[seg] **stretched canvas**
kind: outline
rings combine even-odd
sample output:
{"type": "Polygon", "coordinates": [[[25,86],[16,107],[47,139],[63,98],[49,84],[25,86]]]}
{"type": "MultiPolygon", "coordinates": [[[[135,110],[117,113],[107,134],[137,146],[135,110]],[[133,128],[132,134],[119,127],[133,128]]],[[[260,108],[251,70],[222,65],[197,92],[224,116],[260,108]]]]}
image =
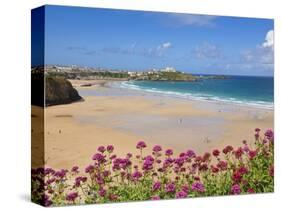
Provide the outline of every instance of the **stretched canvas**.
{"type": "Polygon", "coordinates": [[[263,193],[274,192],[274,186],[274,21],[269,19],[142,11],[58,6],[46,5],[32,10],[32,59],[31,63],[32,109],[32,186],[31,193],[33,202],[46,206],[52,206],[186,198],[263,193]]]}

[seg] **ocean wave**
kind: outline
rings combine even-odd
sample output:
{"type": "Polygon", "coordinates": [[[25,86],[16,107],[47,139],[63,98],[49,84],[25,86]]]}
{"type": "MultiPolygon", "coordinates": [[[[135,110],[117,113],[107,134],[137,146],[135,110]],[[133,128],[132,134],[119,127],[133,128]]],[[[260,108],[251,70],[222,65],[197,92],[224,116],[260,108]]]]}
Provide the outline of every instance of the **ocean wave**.
{"type": "Polygon", "coordinates": [[[207,101],[210,102],[223,103],[239,105],[246,106],[254,107],[264,109],[272,109],[274,108],[274,104],[270,102],[262,101],[255,101],[243,100],[232,97],[222,97],[199,93],[184,93],[173,91],[166,91],[155,88],[147,88],[131,83],[133,82],[126,81],[124,82],[118,83],[118,87],[140,91],[145,92],[156,93],[160,95],[179,98],[193,100],[207,101]]]}

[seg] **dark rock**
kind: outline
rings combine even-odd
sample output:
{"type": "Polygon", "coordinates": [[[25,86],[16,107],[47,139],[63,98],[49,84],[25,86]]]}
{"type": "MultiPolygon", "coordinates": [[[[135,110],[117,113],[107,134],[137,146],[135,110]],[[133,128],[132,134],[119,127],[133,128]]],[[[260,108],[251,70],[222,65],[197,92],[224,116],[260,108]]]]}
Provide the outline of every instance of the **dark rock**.
{"type": "Polygon", "coordinates": [[[46,77],[45,80],[45,102],[46,106],[62,104],[65,104],[77,101],[82,99],[82,97],[78,94],[77,90],[73,88],[72,84],[66,79],[58,77],[46,77]]]}

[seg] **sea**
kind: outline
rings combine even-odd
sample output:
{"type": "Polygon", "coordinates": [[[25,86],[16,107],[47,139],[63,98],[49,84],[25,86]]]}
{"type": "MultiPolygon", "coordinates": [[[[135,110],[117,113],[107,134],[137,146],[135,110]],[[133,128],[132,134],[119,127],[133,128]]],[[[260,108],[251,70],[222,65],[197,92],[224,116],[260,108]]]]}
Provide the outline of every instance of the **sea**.
{"type": "Polygon", "coordinates": [[[170,96],[180,98],[195,100],[217,102],[251,106],[260,108],[273,109],[274,107],[274,77],[246,76],[230,76],[225,79],[204,79],[194,82],[184,82],[162,81],[125,81],[120,84],[121,87],[140,91],[156,93],[160,95],[170,96]]]}

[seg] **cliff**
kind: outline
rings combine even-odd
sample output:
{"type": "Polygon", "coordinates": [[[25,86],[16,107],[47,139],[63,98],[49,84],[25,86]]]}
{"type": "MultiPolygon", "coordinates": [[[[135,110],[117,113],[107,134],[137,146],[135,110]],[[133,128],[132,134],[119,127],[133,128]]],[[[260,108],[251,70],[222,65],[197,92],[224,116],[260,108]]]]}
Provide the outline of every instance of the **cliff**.
{"type": "Polygon", "coordinates": [[[55,77],[46,77],[45,82],[45,98],[46,106],[62,104],[65,104],[80,100],[83,98],[78,94],[77,90],[73,88],[72,84],[67,80],[63,78],[55,77]]]}

